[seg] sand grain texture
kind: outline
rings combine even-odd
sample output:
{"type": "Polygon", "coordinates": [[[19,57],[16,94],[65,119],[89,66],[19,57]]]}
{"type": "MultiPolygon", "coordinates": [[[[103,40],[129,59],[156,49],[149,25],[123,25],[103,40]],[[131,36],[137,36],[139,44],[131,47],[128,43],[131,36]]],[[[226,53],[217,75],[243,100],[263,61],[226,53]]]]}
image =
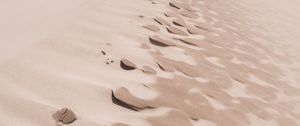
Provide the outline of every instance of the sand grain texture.
{"type": "Polygon", "coordinates": [[[74,0],[58,1],[35,0],[21,1],[0,1],[0,86],[0,126],[53,126],[57,125],[84,126],[256,126],[260,125],[269,126],[300,126],[300,87],[298,83],[300,78],[299,35],[300,21],[298,1],[292,0],[288,2],[283,0],[266,1],[260,0],[223,1],[209,0],[172,0],[168,1],[158,0],[74,0]]]}

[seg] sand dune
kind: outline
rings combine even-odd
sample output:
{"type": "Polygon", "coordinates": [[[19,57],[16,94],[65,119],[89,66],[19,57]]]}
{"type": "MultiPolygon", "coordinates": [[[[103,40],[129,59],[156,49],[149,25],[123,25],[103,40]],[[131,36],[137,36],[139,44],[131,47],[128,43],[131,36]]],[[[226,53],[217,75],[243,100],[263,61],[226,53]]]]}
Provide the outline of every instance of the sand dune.
{"type": "Polygon", "coordinates": [[[0,35],[1,52],[0,59],[0,126],[7,126],[145,126],[255,126],[259,125],[270,126],[300,126],[300,87],[297,83],[300,77],[299,52],[299,22],[300,18],[295,11],[299,10],[295,5],[282,0],[270,2],[259,0],[248,1],[192,0],[111,0],[39,1],[35,0],[25,1],[15,1],[0,1],[0,35]]]}

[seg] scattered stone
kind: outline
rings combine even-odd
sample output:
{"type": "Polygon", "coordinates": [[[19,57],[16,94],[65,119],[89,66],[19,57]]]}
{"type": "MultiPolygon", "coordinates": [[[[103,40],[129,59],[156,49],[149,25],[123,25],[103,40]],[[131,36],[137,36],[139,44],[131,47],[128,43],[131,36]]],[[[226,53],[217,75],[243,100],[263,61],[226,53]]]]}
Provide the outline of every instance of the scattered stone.
{"type": "Polygon", "coordinates": [[[120,65],[122,69],[123,68],[125,70],[132,70],[136,69],[136,65],[130,61],[126,59],[121,59],[120,65]]]}
{"type": "Polygon", "coordinates": [[[109,43],[106,43],[107,46],[111,46],[113,44],[109,43]]]}
{"type": "Polygon", "coordinates": [[[144,18],[144,16],[143,15],[139,15],[140,18],[144,18]]]}
{"type": "Polygon", "coordinates": [[[102,55],[106,55],[105,51],[101,50],[103,51],[101,51],[102,55]]]}
{"type": "Polygon", "coordinates": [[[53,118],[54,118],[56,122],[60,122],[64,124],[69,124],[75,121],[77,118],[74,112],[71,110],[67,108],[63,108],[57,111],[57,112],[53,114],[53,118]]]}

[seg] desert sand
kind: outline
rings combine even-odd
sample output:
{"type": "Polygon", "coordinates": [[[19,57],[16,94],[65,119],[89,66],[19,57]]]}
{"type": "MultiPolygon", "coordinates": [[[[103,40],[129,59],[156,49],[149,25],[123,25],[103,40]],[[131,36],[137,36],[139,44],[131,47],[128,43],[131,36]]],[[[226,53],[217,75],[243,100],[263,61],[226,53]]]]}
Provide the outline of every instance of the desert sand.
{"type": "Polygon", "coordinates": [[[300,9],[298,0],[274,0],[270,1],[260,0],[228,0],[224,1],[220,0],[50,0],[9,0],[0,2],[0,126],[300,126],[300,42],[300,9]]]}

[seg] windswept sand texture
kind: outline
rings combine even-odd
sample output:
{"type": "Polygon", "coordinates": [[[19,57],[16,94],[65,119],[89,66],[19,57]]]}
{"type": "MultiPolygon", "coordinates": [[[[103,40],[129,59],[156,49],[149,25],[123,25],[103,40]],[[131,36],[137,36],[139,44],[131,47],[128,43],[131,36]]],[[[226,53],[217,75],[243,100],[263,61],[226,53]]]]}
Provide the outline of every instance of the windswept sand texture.
{"type": "Polygon", "coordinates": [[[279,15],[273,15],[277,8],[284,10],[297,10],[296,7],[281,0],[277,0],[277,5],[270,2],[263,2],[266,6],[260,5],[261,0],[246,1],[221,0],[86,0],[66,1],[62,2],[58,0],[38,2],[33,0],[27,3],[4,1],[0,1],[0,8],[8,13],[0,12],[1,25],[7,30],[0,30],[1,49],[0,68],[0,126],[54,126],[58,125],[69,126],[300,126],[300,87],[298,83],[300,78],[299,51],[296,47],[300,47],[297,43],[300,39],[297,33],[290,35],[288,31],[299,32],[299,16],[285,21],[286,14],[297,14],[288,11],[279,15]],[[281,24],[280,29],[287,23],[293,24],[286,32],[273,28],[277,24],[281,24]],[[274,22],[275,19],[287,22],[274,22]],[[13,11],[14,6],[19,8],[13,11]],[[15,24],[17,19],[20,24],[15,24]],[[27,16],[21,16],[26,12],[27,16]],[[9,16],[10,12],[15,15],[9,16]]]}

